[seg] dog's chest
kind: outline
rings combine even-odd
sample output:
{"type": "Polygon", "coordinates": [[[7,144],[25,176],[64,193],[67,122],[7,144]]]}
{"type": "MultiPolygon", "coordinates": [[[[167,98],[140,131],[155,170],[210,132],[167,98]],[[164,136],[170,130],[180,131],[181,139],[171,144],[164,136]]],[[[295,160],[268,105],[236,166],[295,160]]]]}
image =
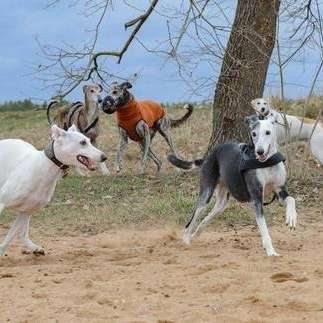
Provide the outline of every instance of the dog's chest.
{"type": "Polygon", "coordinates": [[[266,195],[274,191],[278,188],[284,185],[286,181],[286,170],[284,165],[282,162],[274,166],[266,168],[258,169],[257,170],[256,174],[258,179],[262,186],[264,191],[264,195],[266,195]]]}
{"type": "Polygon", "coordinates": [[[35,176],[34,181],[28,183],[27,184],[25,180],[21,185],[17,185],[16,198],[13,198],[12,203],[10,203],[9,207],[17,211],[31,213],[36,210],[48,204],[52,198],[58,180],[44,180],[44,178],[35,178],[38,176],[35,176]]]}

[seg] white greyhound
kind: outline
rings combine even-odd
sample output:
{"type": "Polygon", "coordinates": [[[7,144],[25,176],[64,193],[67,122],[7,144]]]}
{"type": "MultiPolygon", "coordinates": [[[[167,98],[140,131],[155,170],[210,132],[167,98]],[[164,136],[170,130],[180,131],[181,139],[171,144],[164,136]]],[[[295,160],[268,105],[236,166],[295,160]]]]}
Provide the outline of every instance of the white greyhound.
{"type": "MultiPolygon", "coordinates": [[[[317,158],[321,165],[323,165],[323,125],[320,121],[315,127],[315,120],[286,114],[286,120],[288,124],[289,128],[290,138],[291,141],[304,140],[310,140],[310,146],[312,154],[317,158]]],[[[288,142],[287,130],[285,122],[284,114],[272,109],[266,99],[262,98],[258,98],[251,101],[251,105],[258,115],[266,116],[272,118],[275,122],[276,134],[278,143],[281,144],[288,142]]]]}
{"type": "Polygon", "coordinates": [[[0,246],[0,255],[3,255],[14,237],[18,234],[24,245],[29,251],[40,254],[44,254],[44,248],[35,244],[29,239],[29,223],[30,217],[33,212],[49,203],[53,195],[58,180],[64,173],[69,166],[74,166],[79,167],[85,170],[95,170],[98,163],[105,161],[107,157],[90,143],[90,139],[79,132],[74,124],[66,131],[53,124],[51,128],[51,142],[45,150],[40,151],[30,144],[24,141],[16,139],[12,139],[0,140],[0,165],[1,169],[0,180],[0,214],[6,208],[14,209],[18,215],[4,240],[0,246]]]}

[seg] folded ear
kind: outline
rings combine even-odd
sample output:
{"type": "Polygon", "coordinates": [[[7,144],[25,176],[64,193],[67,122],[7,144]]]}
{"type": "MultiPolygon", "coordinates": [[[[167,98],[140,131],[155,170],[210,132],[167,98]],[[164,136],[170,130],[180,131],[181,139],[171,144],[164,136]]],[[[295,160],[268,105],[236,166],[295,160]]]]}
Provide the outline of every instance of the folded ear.
{"type": "Polygon", "coordinates": [[[55,140],[62,136],[65,136],[66,132],[66,131],[60,128],[56,125],[54,124],[51,128],[51,137],[54,141],[55,140]]]}
{"type": "Polygon", "coordinates": [[[78,132],[79,131],[76,125],[74,124],[73,123],[71,127],[69,127],[67,131],[70,132],[78,132]]]}
{"type": "Polygon", "coordinates": [[[87,90],[87,85],[84,85],[82,89],[83,89],[83,93],[85,94],[87,90]]]}
{"type": "Polygon", "coordinates": [[[132,88],[132,84],[129,82],[123,82],[120,86],[123,88],[129,89],[132,88]]]}
{"type": "Polygon", "coordinates": [[[256,108],[256,103],[257,99],[253,99],[251,102],[251,106],[254,108],[256,108]]]}

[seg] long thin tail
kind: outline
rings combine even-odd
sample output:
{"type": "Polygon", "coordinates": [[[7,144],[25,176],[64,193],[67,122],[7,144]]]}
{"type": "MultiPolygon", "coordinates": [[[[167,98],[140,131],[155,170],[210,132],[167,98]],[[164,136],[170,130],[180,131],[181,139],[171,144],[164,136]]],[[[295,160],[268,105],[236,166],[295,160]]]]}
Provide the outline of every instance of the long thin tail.
{"type": "Polygon", "coordinates": [[[201,167],[204,161],[204,159],[197,159],[193,161],[186,161],[179,158],[174,155],[170,154],[167,158],[170,163],[176,167],[179,168],[187,170],[189,170],[193,169],[197,167],[201,167]]]}
{"type": "Polygon", "coordinates": [[[193,105],[191,104],[185,104],[184,108],[188,110],[187,111],[183,117],[179,119],[171,119],[170,117],[170,124],[173,129],[173,127],[177,127],[179,126],[183,123],[190,117],[193,112],[193,105]]]}
{"type": "Polygon", "coordinates": [[[54,124],[54,120],[50,117],[50,110],[53,106],[58,104],[59,102],[57,100],[54,100],[50,101],[50,102],[47,107],[47,118],[49,125],[53,125],[54,124]]]}

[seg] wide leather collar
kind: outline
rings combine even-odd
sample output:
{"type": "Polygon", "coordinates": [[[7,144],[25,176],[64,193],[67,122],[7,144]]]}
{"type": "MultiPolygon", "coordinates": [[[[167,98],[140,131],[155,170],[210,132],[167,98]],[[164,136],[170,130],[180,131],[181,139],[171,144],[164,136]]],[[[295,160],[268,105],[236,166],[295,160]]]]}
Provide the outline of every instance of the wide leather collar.
{"type": "Polygon", "coordinates": [[[69,167],[70,166],[66,165],[57,159],[55,155],[54,148],[54,140],[51,140],[50,142],[44,150],[44,153],[46,157],[50,160],[63,171],[63,177],[67,176],[69,167]]]}

